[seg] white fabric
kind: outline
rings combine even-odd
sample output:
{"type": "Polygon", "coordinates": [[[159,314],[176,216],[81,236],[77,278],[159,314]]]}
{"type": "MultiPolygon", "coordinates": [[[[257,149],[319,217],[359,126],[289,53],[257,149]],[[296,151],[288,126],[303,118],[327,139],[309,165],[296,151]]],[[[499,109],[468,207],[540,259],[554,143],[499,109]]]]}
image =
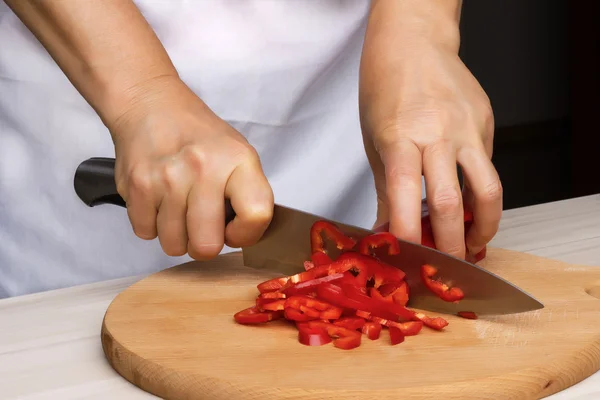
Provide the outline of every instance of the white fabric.
{"type": "MultiPolygon", "coordinates": [[[[137,0],[137,4],[157,33],[185,82],[221,117],[241,132],[259,152],[267,176],[274,190],[276,202],[369,228],[375,219],[376,201],[371,172],[364,152],[358,118],[358,68],[369,2],[364,0],[281,1],[277,0],[233,1],[137,0]]],[[[4,3],[0,1],[0,298],[159,270],[186,261],[188,257],[172,258],[164,255],[157,240],[146,242],[134,236],[124,209],[113,206],[85,207],[73,191],[73,174],[79,162],[94,156],[114,157],[114,149],[106,128],[33,36],[4,3]]]]}

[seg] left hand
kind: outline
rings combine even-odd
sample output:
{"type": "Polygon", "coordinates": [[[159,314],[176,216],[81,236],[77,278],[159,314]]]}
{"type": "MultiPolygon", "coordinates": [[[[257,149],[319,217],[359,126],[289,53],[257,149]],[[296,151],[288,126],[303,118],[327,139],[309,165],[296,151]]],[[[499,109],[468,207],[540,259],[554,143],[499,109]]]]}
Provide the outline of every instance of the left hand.
{"type": "Polygon", "coordinates": [[[445,47],[423,46],[406,57],[397,57],[391,62],[362,66],[360,94],[361,121],[366,152],[374,174],[378,198],[377,226],[389,221],[389,231],[402,239],[421,243],[420,225],[422,189],[421,176],[425,177],[427,200],[436,246],[439,250],[464,259],[468,253],[477,254],[493,237],[497,231],[502,211],[502,188],[499,177],[491,161],[493,142],[494,121],[490,101],[479,84],[454,51],[445,47]],[[474,223],[464,238],[463,209],[474,211],[474,223]],[[465,182],[462,192],[458,181],[457,164],[461,167],[465,182]]]}

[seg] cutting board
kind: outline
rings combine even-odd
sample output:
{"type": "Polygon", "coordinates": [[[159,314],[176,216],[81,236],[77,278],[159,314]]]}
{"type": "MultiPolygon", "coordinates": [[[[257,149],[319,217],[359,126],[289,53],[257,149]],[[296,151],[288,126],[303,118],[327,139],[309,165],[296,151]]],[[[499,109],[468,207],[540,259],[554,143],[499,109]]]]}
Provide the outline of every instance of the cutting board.
{"type": "Polygon", "coordinates": [[[275,275],[243,267],[241,253],[226,254],[210,262],[192,262],[161,271],[134,284],[116,297],[106,312],[101,335],[105,355],[116,371],[139,388],[166,399],[243,400],[301,399],[322,400],[461,399],[493,400],[508,399],[522,400],[542,398],[566,388],[588,377],[600,368],[600,269],[573,265],[521,253],[491,248],[482,265],[519,286],[544,303],[545,309],[514,315],[486,317],[474,321],[446,315],[450,325],[441,333],[424,328],[418,336],[408,337],[404,343],[392,347],[386,330],[377,342],[363,338],[361,347],[348,352],[331,346],[309,347],[297,342],[297,330],[281,320],[261,326],[242,326],[234,322],[232,314],[253,304],[257,293],[256,284],[275,275]]]}

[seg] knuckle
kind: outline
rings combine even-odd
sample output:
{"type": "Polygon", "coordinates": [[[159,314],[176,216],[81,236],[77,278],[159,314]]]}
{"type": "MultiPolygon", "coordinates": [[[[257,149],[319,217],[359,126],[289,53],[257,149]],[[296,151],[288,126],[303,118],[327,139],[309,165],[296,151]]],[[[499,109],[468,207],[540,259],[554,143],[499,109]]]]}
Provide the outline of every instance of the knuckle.
{"type": "Polygon", "coordinates": [[[182,150],[182,154],[184,159],[186,163],[194,172],[198,173],[202,171],[209,162],[207,152],[200,147],[196,145],[187,145],[182,150]]]}
{"type": "Polygon", "coordinates": [[[436,191],[433,197],[432,202],[432,209],[439,214],[455,214],[459,212],[462,205],[461,197],[460,192],[457,187],[451,186],[446,186],[436,191]]]}
{"type": "Polygon", "coordinates": [[[135,166],[131,168],[129,174],[128,185],[130,189],[135,190],[142,193],[147,193],[151,191],[153,186],[151,175],[146,168],[139,166],[135,166]]]}
{"type": "Polygon", "coordinates": [[[176,188],[178,184],[181,180],[180,177],[180,173],[178,167],[174,163],[170,162],[164,162],[159,167],[159,175],[161,178],[163,184],[168,191],[171,191],[176,188]]]}
{"type": "Polygon", "coordinates": [[[486,185],[483,191],[482,201],[486,203],[494,203],[502,199],[503,193],[503,189],[499,179],[495,181],[486,185]]]}

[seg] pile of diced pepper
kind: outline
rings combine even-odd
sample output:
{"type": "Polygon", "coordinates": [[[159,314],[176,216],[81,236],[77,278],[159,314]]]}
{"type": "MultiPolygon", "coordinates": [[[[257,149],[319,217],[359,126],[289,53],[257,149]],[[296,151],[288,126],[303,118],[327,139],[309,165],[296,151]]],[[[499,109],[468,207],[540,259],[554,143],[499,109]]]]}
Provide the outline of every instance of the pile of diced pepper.
{"type": "MultiPolygon", "coordinates": [[[[410,292],[403,270],[380,261],[375,252],[376,249],[384,250],[390,255],[400,254],[398,240],[388,232],[378,232],[358,240],[346,235],[334,224],[322,220],[314,223],[311,228],[311,259],[304,262],[304,271],[294,275],[276,278],[257,284],[259,294],[254,305],[235,314],[233,319],[240,324],[259,324],[283,318],[295,324],[298,330],[298,341],[304,345],[319,346],[333,342],[333,346],[342,349],[353,349],[360,346],[363,335],[372,340],[378,340],[384,328],[388,331],[391,344],[395,345],[403,342],[406,336],[416,336],[424,326],[436,330],[443,330],[449,323],[441,317],[432,318],[407,308],[410,292]],[[335,258],[331,257],[326,245],[327,239],[336,245],[339,255],[335,258]]],[[[426,287],[444,301],[457,303],[465,296],[459,287],[450,287],[435,278],[438,269],[430,265],[422,265],[421,278],[426,287]]],[[[429,216],[422,218],[422,245],[435,248],[429,216]]],[[[476,315],[468,310],[457,314],[463,318],[476,319],[476,315]]],[[[472,213],[465,213],[465,232],[472,222],[472,213]]],[[[475,262],[485,257],[485,249],[474,257],[475,262]]]]}

